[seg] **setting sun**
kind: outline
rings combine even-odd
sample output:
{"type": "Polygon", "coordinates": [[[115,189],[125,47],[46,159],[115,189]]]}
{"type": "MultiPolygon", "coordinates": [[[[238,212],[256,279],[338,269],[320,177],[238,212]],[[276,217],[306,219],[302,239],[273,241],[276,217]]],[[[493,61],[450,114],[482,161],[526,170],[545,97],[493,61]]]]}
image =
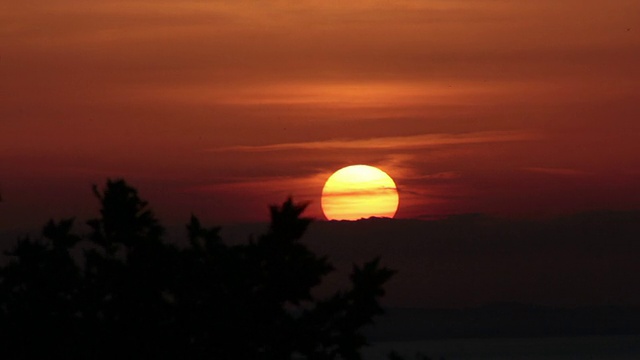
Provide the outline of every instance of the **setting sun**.
{"type": "Polygon", "coordinates": [[[399,198],[395,183],[391,177],[383,171],[375,167],[364,165],[353,165],[341,169],[332,174],[326,182],[322,192],[322,209],[326,218],[330,220],[355,220],[372,217],[386,217],[393,218],[398,208],[399,198]]]}

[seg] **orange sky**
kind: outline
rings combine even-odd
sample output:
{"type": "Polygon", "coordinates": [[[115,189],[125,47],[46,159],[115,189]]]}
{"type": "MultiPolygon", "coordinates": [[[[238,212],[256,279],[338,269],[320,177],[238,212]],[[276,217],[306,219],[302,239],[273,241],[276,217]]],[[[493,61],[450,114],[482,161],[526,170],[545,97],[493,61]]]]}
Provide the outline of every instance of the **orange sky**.
{"type": "Polygon", "coordinates": [[[543,215],[595,209],[640,209],[640,1],[536,0],[353,1],[348,3],[320,1],[160,1],[0,0],[0,193],[0,228],[38,225],[50,217],[96,213],[89,185],[120,176],[137,186],[166,222],[185,222],[192,210],[210,223],[266,220],[268,203],[282,202],[288,194],[312,202],[308,214],[321,218],[319,197],[324,180],[334,171],[346,165],[362,163],[380,167],[393,177],[401,191],[398,217],[413,218],[456,213],[481,212],[503,215],[543,215]]]}

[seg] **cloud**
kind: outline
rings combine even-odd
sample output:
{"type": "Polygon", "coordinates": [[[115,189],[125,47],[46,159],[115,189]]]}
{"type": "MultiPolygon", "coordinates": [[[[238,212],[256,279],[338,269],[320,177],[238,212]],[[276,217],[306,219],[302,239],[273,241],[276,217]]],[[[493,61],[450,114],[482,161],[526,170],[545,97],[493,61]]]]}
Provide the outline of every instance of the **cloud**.
{"type": "Polygon", "coordinates": [[[540,173],[543,174],[563,176],[581,176],[590,175],[591,173],[584,171],[576,169],[568,168],[557,168],[535,167],[526,167],[521,169],[528,172],[540,173]]]}
{"type": "Polygon", "coordinates": [[[210,192],[226,193],[237,191],[246,191],[266,194],[281,193],[286,193],[286,192],[305,195],[309,193],[313,193],[316,188],[321,187],[324,182],[325,178],[324,174],[313,174],[302,176],[271,176],[249,177],[229,177],[210,180],[207,184],[195,185],[183,188],[184,193],[197,192],[195,193],[210,192]]]}
{"type": "Polygon", "coordinates": [[[462,175],[458,172],[452,171],[444,171],[446,172],[441,172],[414,177],[410,180],[417,180],[436,181],[440,181],[444,180],[445,181],[460,178],[461,176],[462,175]]]}
{"type": "Polygon", "coordinates": [[[533,133],[512,131],[494,131],[492,132],[481,132],[457,134],[428,134],[392,137],[382,137],[366,139],[351,139],[318,141],[250,146],[235,146],[220,148],[210,149],[206,151],[219,152],[261,152],[307,150],[390,150],[409,150],[452,145],[506,142],[529,141],[538,138],[533,133]]]}
{"type": "Polygon", "coordinates": [[[497,81],[488,86],[485,82],[461,81],[454,82],[441,80],[408,80],[402,79],[393,81],[382,79],[318,79],[308,75],[306,81],[290,81],[283,79],[251,79],[252,84],[248,85],[245,81],[234,82],[220,86],[218,82],[197,80],[166,84],[161,86],[155,83],[144,83],[129,86],[126,90],[119,92],[124,99],[135,99],[141,101],[159,101],[195,105],[261,106],[317,106],[323,108],[330,107],[336,109],[355,109],[372,108],[379,112],[393,106],[397,115],[397,108],[433,106],[447,106],[478,105],[495,96],[507,96],[515,91],[523,93],[534,93],[540,89],[539,85],[529,83],[525,86],[519,82],[497,81]]]}

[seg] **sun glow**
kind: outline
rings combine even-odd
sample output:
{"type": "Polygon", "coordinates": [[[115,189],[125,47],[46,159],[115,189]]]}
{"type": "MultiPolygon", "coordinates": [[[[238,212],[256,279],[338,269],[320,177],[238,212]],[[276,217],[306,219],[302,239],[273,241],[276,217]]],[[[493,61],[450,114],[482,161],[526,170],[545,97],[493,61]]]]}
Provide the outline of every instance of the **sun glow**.
{"type": "Polygon", "coordinates": [[[391,177],[383,171],[375,167],[364,165],[353,165],[341,169],[332,174],[326,182],[322,192],[322,208],[326,218],[330,220],[356,220],[371,217],[384,217],[393,218],[398,208],[399,198],[395,183],[391,177]]]}

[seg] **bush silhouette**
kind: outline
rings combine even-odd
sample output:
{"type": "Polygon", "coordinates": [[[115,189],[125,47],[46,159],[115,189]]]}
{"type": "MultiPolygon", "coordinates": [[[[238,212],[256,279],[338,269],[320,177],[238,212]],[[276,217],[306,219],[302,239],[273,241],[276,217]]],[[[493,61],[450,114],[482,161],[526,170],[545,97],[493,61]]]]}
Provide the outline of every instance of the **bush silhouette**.
{"type": "Polygon", "coordinates": [[[394,274],[391,270],[381,267],[377,259],[353,269],[351,288],[322,299],[315,298],[310,292],[332,269],[327,259],[311,252],[300,240],[311,220],[301,216],[306,206],[288,200],[280,206],[271,207],[271,225],[266,234],[240,245],[226,245],[219,236],[219,228],[207,228],[193,215],[187,227],[188,245],[182,248],[163,239],[163,229],[145,201],[123,180],[108,181],[102,192],[94,186],[94,192],[101,204],[100,217],[89,221],[90,233],[78,236],[72,232],[74,220],[51,221],[43,227],[42,239],[21,238],[8,254],[10,260],[0,268],[0,341],[3,354],[8,358],[179,358],[252,359],[360,359],[359,351],[367,343],[360,330],[382,311],[378,301],[384,293],[382,286],[394,274]]]}

